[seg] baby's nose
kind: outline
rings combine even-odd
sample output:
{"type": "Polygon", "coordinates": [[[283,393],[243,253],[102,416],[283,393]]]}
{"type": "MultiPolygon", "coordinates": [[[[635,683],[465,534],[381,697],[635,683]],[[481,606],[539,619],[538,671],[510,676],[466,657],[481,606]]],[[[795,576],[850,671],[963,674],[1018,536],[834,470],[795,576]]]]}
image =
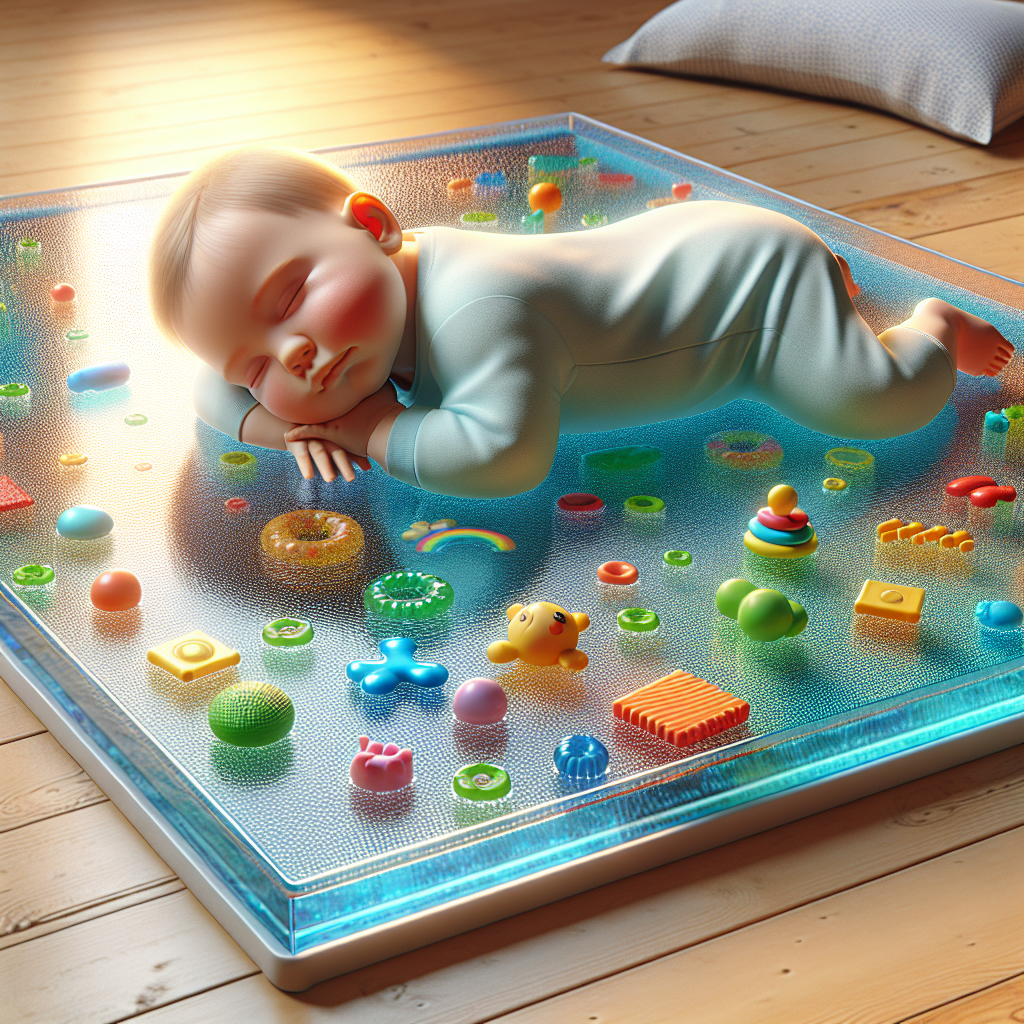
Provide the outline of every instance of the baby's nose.
{"type": "Polygon", "coordinates": [[[305,377],[306,373],[312,368],[317,352],[316,344],[310,339],[299,335],[288,339],[281,353],[281,362],[288,372],[298,377],[305,377]]]}

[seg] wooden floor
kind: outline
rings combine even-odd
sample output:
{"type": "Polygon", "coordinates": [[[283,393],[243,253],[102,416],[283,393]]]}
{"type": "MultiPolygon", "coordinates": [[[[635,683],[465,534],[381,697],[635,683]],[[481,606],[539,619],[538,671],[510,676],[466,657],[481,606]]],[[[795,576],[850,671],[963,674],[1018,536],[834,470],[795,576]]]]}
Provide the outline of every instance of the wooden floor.
{"type": "MultiPolygon", "coordinates": [[[[469,1021],[769,1024],[1004,1024],[1024,1018],[1024,747],[999,754],[356,972],[296,996],[276,991],[35,719],[0,681],[0,1021],[101,1024],[141,1015],[148,1024],[341,1021],[380,1024],[456,1024],[469,1021]]],[[[662,6],[662,0],[520,0],[388,0],[0,0],[0,195],[181,169],[230,144],[260,140],[309,148],[424,133],[568,110],[579,111],[997,273],[1024,279],[1024,125],[1010,126],[988,148],[969,145],[877,112],[751,88],[650,75],[603,66],[599,56],[662,6]]]]}

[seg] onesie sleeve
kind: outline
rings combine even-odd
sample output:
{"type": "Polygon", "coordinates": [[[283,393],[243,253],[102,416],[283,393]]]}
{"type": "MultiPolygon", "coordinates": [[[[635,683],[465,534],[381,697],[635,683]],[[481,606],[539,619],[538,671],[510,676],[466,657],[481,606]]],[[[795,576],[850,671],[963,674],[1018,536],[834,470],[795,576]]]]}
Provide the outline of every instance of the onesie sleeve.
{"type": "Polygon", "coordinates": [[[539,485],[549,472],[557,448],[562,395],[571,384],[576,369],[562,338],[546,317],[518,298],[499,296],[476,300],[459,309],[435,332],[429,347],[430,369],[442,395],[439,409],[413,405],[397,417],[389,436],[386,459],[389,475],[436,493],[475,498],[497,498],[521,493],[539,485]]]}
{"type": "Polygon", "coordinates": [[[211,427],[239,441],[242,424],[249,411],[259,403],[246,388],[229,384],[216,371],[200,361],[193,379],[192,390],[193,407],[197,416],[211,427]]]}

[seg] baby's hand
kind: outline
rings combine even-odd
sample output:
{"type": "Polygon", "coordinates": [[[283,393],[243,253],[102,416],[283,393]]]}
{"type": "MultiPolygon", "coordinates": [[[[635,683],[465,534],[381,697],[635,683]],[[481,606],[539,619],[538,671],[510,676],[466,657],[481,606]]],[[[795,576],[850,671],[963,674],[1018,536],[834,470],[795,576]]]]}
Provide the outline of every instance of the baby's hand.
{"type": "Polygon", "coordinates": [[[363,456],[355,456],[331,441],[314,438],[308,440],[286,441],[286,446],[295,458],[304,479],[312,479],[315,475],[314,462],[326,482],[336,479],[335,466],[347,482],[352,482],[355,478],[352,461],[366,471],[371,468],[368,459],[363,456]]]}
{"type": "Polygon", "coordinates": [[[377,425],[387,413],[404,408],[396,401],[394,386],[387,382],[380,390],[359,402],[354,408],[344,415],[322,423],[296,426],[286,432],[285,440],[290,450],[292,442],[319,439],[345,449],[346,452],[365,457],[370,436],[377,425]]]}

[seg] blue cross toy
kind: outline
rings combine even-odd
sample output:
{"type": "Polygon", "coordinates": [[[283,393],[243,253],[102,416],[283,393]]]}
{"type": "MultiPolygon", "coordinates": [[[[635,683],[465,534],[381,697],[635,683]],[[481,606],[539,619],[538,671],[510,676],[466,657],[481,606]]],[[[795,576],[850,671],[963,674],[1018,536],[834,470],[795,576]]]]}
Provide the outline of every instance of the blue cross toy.
{"type": "Polygon", "coordinates": [[[450,672],[440,664],[421,662],[414,657],[416,642],[407,638],[388,638],[378,644],[384,660],[376,661],[351,661],[347,667],[347,675],[352,681],[360,683],[365,692],[375,695],[385,695],[394,690],[400,682],[408,682],[426,688],[441,686],[447,681],[450,672]]]}

